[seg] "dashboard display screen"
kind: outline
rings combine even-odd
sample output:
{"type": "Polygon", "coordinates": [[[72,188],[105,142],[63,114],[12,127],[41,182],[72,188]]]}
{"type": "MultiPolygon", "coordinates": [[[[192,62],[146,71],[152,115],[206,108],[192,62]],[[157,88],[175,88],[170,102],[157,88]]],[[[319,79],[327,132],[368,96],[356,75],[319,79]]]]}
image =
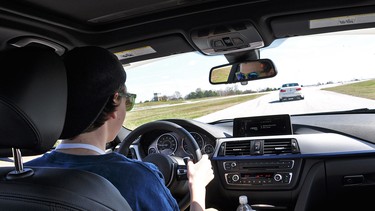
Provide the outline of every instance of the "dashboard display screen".
{"type": "Polygon", "coordinates": [[[292,135],[292,128],[291,123],[290,116],[286,114],[287,115],[258,116],[260,117],[234,118],[233,133],[233,137],[248,137],[256,136],[279,135],[292,135]]]}

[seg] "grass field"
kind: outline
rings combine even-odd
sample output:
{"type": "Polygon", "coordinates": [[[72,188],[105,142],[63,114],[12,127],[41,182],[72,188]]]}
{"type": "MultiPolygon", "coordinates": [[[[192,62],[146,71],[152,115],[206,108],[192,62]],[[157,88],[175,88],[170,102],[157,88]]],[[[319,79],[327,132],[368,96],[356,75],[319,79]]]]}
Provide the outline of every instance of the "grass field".
{"type": "Polygon", "coordinates": [[[228,66],[223,66],[225,67],[215,69],[211,76],[211,81],[215,83],[219,83],[226,82],[228,79],[231,67],[233,66],[229,65],[226,65],[228,66]]]}
{"type": "Polygon", "coordinates": [[[135,109],[132,111],[127,113],[124,125],[126,128],[133,129],[147,122],[163,119],[171,118],[192,119],[206,115],[223,109],[264,95],[265,94],[255,94],[251,95],[240,95],[228,97],[224,97],[204,98],[188,101],[182,100],[178,101],[156,102],[150,102],[146,103],[136,104],[135,109]]]}
{"type": "Polygon", "coordinates": [[[356,83],[347,84],[345,85],[328,88],[324,88],[323,90],[332,91],[344,94],[361,97],[370,99],[375,100],[375,78],[374,80],[370,80],[356,83]]]}
{"type": "MultiPolygon", "coordinates": [[[[135,109],[127,114],[124,126],[130,129],[133,129],[147,122],[163,119],[172,118],[192,119],[200,117],[223,109],[264,95],[265,94],[255,94],[253,95],[240,95],[229,97],[225,97],[205,98],[188,101],[182,100],[162,102],[151,102],[136,104],[135,109]]],[[[326,90],[375,100],[375,80],[364,81],[329,88],[325,88],[322,90],[326,90]]]]}

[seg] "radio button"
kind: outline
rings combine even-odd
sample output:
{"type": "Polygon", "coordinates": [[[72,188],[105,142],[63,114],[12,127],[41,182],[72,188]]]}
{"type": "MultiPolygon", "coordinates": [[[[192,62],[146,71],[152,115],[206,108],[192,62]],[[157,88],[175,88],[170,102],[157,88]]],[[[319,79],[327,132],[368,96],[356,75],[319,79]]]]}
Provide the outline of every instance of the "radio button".
{"type": "Polygon", "coordinates": [[[239,181],[240,177],[239,179],[239,176],[236,174],[232,176],[232,180],[235,182],[239,181]]]}
{"type": "Polygon", "coordinates": [[[283,178],[281,174],[275,174],[274,176],[274,180],[278,182],[282,180],[282,178],[283,178]]]}

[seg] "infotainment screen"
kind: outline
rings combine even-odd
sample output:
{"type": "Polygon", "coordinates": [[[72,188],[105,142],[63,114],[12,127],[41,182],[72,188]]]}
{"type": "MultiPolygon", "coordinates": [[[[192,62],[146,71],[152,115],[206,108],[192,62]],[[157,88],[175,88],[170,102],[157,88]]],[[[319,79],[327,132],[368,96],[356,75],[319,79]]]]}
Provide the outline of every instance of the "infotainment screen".
{"type": "Polygon", "coordinates": [[[290,115],[286,114],[284,115],[258,116],[257,117],[235,118],[233,128],[233,137],[249,137],[255,136],[278,135],[292,135],[292,128],[291,124],[290,115]]]}

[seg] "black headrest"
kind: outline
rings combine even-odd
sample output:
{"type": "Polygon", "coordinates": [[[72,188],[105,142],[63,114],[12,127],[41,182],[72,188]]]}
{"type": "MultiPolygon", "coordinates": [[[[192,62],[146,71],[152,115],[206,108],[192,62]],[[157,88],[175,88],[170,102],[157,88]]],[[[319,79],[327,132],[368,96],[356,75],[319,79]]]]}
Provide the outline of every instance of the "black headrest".
{"type": "Polygon", "coordinates": [[[67,98],[67,85],[65,68],[61,58],[52,50],[33,47],[26,47],[9,50],[0,53],[1,74],[0,81],[0,148],[14,148],[30,150],[39,153],[43,153],[47,151],[52,147],[59,137],[63,128],[66,110],[67,98]]]}

